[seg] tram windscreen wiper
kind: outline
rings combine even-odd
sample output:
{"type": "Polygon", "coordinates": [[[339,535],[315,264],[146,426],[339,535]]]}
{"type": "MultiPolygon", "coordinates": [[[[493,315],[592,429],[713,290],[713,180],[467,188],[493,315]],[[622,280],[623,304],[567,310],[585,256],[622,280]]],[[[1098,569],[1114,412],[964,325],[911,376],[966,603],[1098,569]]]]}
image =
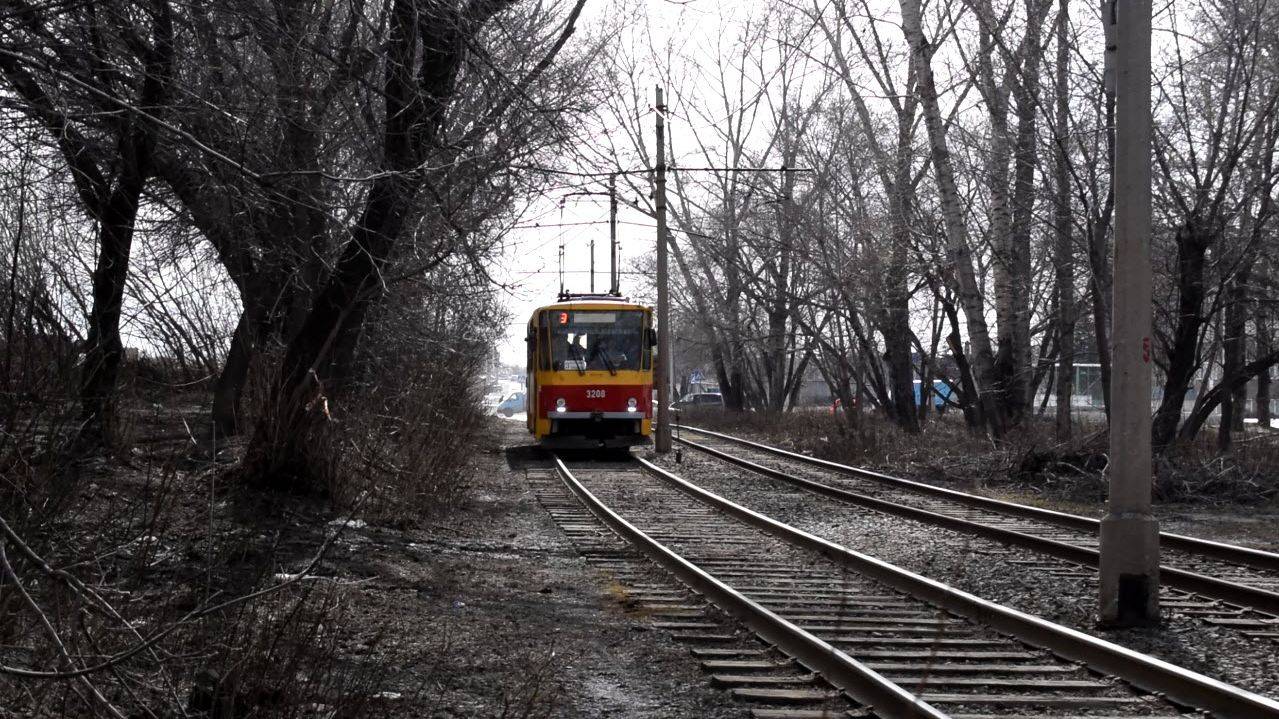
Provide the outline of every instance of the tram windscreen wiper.
{"type": "Polygon", "coordinates": [[[604,340],[600,340],[595,346],[591,353],[600,355],[611,375],[616,376],[617,374],[617,369],[609,356],[604,340]]]}
{"type": "Polygon", "coordinates": [[[576,342],[568,342],[572,353],[576,355],[575,365],[579,375],[584,375],[588,360],[582,356],[581,349],[576,342]]]}

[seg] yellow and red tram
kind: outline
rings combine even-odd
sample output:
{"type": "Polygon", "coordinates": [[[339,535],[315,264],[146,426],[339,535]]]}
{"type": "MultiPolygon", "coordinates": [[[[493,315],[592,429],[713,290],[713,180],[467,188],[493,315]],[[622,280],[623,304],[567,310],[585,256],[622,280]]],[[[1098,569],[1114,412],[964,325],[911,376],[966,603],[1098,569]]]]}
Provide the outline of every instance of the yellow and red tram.
{"type": "Polygon", "coordinates": [[[536,309],[529,319],[527,337],[527,376],[526,409],[528,430],[545,446],[561,448],[584,447],[625,447],[647,443],[651,433],[654,330],[651,309],[614,295],[561,295],[560,301],[536,309]]]}

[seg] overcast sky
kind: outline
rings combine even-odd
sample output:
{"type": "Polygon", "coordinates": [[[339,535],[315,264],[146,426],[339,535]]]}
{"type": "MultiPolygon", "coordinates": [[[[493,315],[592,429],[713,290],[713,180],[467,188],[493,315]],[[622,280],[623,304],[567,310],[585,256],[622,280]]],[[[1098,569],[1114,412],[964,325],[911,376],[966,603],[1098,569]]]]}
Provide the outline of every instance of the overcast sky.
{"type": "MultiPolygon", "coordinates": [[[[533,308],[554,301],[559,288],[558,253],[561,241],[565,249],[565,286],[569,291],[582,292],[589,290],[590,240],[596,240],[596,291],[608,289],[608,205],[606,196],[569,197],[561,209],[561,199],[582,184],[579,178],[566,178],[566,186],[532,200],[525,217],[506,238],[504,254],[492,269],[492,276],[506,286],[505,302],[513,317],[498,352],[503,363],[524,364],[524,326],[533,308]]],[[[606,0],[587,3],[580,38],[605,36],[616,39],[617,48],[645,56],[651,47],[658,54],[669,52],[664,72],[686,97],[697,97],[699,83],[713,82],[715,52],[733,53],[741,25],[764,10],[763,4],[746,0],[606,0]]],[[[630,273],[635,259],[653,251],[655,238],[652,218],[623,206],[619,213],[619,236],[622,247],[622,293],[645,302],[653,298],[641,295],[648,283],[630,273]]],[[[668,125],[677,158],[694,150],[693,134],[715,142],[709,124],[715,120],[681,105],[676,88],[668,88],[668,125]]],[[[1101,28],[1090,38],[1088,18],[1097,16],[1096,3],[1076,0],[1071,7],[1083,36],[1075,39],[1082,52],[1101,53],[1101,28]]],[[[891,26],[880,30],[893,46],[901,41],[892,30],[898,10],[895,0],[872,1],[872,8],[884,10],[874,18],[891,26]]],[[[1173,21],[1165,6],[1157,7],[1155,47],[1156,56],[1168,50],[1167,26],[1173,21]]],[[[660,77],[646,61],[637,63],[635,85],[651,94],[660,77]]],[[[936,69],[942,79],[963,68],[951,47],[938,61],[936,69]]],[[[653,129],[652,107],[638,108],[647,142],[651,145],[653,129]]],[[[968,93],[965,101],[979,111],[977,93],[968,93]]],[[[708,97],[717,93],[708,88],[708,97]]]]}
{"type": "MultiPolygon", "coordinates": [[[[609,207],[606,196],[564,196],[576,188],[566,185],[533,200],[525,217],[506,238],[504,254],[491,272],[494,279],[506,285],[505,302],[513,317],[498,352],[503,363],[524,364],[524,326],[534,308],[555,301],[559,289],[558,252],[561,241],[565,249],[565,289],[574,292],[587,292],[590,287],[590,241],[595,240],[596,292],[608,290],[609,207]]],[[[587,2],[583,23],[591,27],[593,35],[601,25],[627,24],[634,32],[651,34],[653,47],[666,47],[675,31],[679,42],[687,42],[717,29],[729,15],[751,3],[729,2],[647,0],[643,2],[587,2]]],[[[645,283],[632,273],[634,260],[654,250],[656,237],[652,217],[620,205],[618,235],[621,247],[621,293],[644,302],[653,299],[642,295],[645,283]]],[[[639,79],[640,85],[655,88],[659,78],[655,72],[639,79]]],[[[653,133],[651,112],[645,120],[647,132],[653,133]]],[[[579,185],[579,179],[565,184],[579,185]]]]}

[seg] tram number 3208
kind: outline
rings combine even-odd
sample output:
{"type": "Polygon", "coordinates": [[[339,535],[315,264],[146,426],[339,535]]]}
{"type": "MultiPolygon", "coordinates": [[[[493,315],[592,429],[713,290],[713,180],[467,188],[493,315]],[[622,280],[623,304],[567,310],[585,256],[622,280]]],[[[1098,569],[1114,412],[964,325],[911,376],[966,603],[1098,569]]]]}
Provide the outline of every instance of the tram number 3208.
{"type": "Polygon", "coordinates": [[[606,391],[603,389],[586,389],[585,394],[586,398],[591,399],[603,399],[606,395],[606,391]]]}

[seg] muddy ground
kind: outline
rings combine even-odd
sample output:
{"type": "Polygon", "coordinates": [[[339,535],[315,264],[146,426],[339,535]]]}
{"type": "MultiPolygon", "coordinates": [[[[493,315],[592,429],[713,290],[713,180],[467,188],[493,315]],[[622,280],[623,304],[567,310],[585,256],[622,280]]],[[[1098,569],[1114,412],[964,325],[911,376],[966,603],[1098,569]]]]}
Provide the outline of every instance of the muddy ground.
{"type": "MultiPolygon", "coordinates": [[[[429,716],[499,716],[508,702],[533,708],[535,715],[700,717],[739,716],[745,711],[709,684],[685,649],[659,632],[648,631],[645,618],[628,616],[609,590],[610,577],[587,567],[537,503],[524,479],[523,468],[545,464],[538,453],[528,446],[520,417],[497,420],[496,445],[483,459],[492,470],[479,477],[470,500],[446,522],[437,522],[399,538],[385,536],[375,572],[381,578],[365,589],[369,611],[404,618],[406,633],[437,637],[438,655],[452,658],[430,670],[429,716]]],[[[1279,529],[1269,508],[1218,508],[1186,506],[1162,508],[1164,529],[1267,548],[1279,548],[1279,529]]],[[[1225,659],[1208,662],[1201,652],[1169,652],[1154,638],[1133,636],[1126,642],[1266,692],[1272,685],[1256,676],[1257,665],[1229,671],[1225,659]]],[[[978,584],[1000,585],[988,576],[959,578],[943,571],[947,578],[981,594],[978,584]]],[[[1072,617],[1055,610],[1043,613],[1079,627],[1089,623],[1087,606],[1072,617]]],[[[1099,504],[1042,502],[1060,508],[1096,515],[1099,504]]],[[[1027,586],[1011,592],[991,591],[1002,600],[1024,605],[1027,586]]],[[[1008,498],[1033,501],[1033,496],[993,491],[1008,498]]],[[[901,560],[898,552],[885,550],[886,558],[901,560]]],[[[882,531],[866,535],[884,538],[882,531]]]]}
{"type": "MultiPolygon", "coordinates": [[[[405,532],[365,527],[354,532],[345,552],[349,572],[371,577],[359,590],[359,611],[391,630],[382,640],[388,650],[420,655],[414,666],[407,666],[385,689],[403,696],[395,716],[467,717],[530,716],[579,717],[745,717],[745,709],[710,684],[686,649],[661,632],[650,630],[650,619],[630,615],[610,589],[610,576],[588,567],[537,501],[524,479],[524,467],[545,462],[528,444],[522,423],[497,419],[493,448],[487,450],[469,499],[448,517],[405,532]],[[417,681],[423,682],[418,699],[409,700],[417,681]]],[[[355,648],[374,637],[352,638],[355,648]]]]}
{"type": "MultiPolygon", "coordinates": [[[[538,502],[525,476],[525,468],[546,466],[546,458],[531,446],[520,416],[495,419],[457,505],[392,525],[351,521],[304,584],[325,589],[330,608],[317,628],[305,628],[305,640],[330,647],[338,667],[358,671],[355,692],[370,698],[353,716],[430,717],[744,717],[748,709],[711,684],[687,649],[651,626],[651,619],[631,613],[610,576],[587,565],[538,502]]],[[[237,505],[215,467],[195,463],[173,475],[166,492],[172,516],[163,527],[143,527],[151,569],[132,584],[122,580],[111,589],[141,617],[162,623],[190,607],[183,597],[200,588],[206,574],[226,565],[225,577],[238,577],[239,566],[267,566],[266,587],[305,567],[324,535],[331,535],[344,520],[322,506],[297,501],[259,514],[237,505]],[[153,618],[142,599],[173,605],[153,618]],[[215,518],[218,542],[206,551],[215,518]]],[[[1218,508],[1161,508],[1164,529],[1279,550],[1279,521],[1273,508],[1218,508]]],[[[89,469],[82,504],[108,514],[136,504],[143,511],[157,491],[151,476],[126,462],[89,469]]],[[[1241,671],[1228,671],[1199,652],[1167,655],[1232,680],[1274,670],[1272,662],[1248,661],[1241,671]]],[[[95,523],[76,517],[67,529],[134,553],[136,522],[111,523],[121,538],[94,535],[95,523]]],[[[1003,586],[977,569],[984,563],[958,558],[966,572],[943,571],[945,578],[977,590],[1003,586]]],[[[0,675],[0,717],[33,715],[9,710],[5,700],[27,693],[27,687],[0,675]]],[[[43,666],[40,660],[0,641],[0,660],[43,666]]],[[[837,532],[845,539],[894,536],[892,532],[868,530],[853,523],[837,532]]],[[[199,691],[183,680],[172,697],[191,708],[199,691]]],[[[996,598],[1008,601],[1043,594],[1028,587],[1009,587],[996,598]]],[[[763,507],[783,502],[785,493],[757,486],[763,507]]],[[[200,665],[210,646],[206,639],[194,649],[179,654],[200,665]]],[[[1094,514],[1099,506],[1058,504],[1057,508],[1094,514]]],[[[874,548],[890,559],[902,541],[874,548]]],[[[1037,607],[1032,601],[1023,605],[1051,617],[1060,607],[1037,607]]],[[[1057,611],[1059,620],[1086,622],[1084,610],[1077,616],[1057,611]]],[[[132,460],[145,470],[149,455],[138,452],[132,460]]],[[[1273,685],[1263,680],[1244,683],[1265,691],[1273,685]]],[[[285,666],[279,676],[288,683],[295,674],[285,666]]],[[[328,697],[326,684],[309,696],[328,697]]],[[[296,586],[280,598],[292,601],[296,586]]]]}
{"type": "MultiPolygon", "coordinates": [[[[81,467],[71,503],[87,511],[68,511],[39,546],[73,557],[102,553],[97,562],[119,567],[107,572],[69,563],[86,582],[92,581],[139,626],[167,626],[195,606],[266,590],[265,595],[203,623],[187,622],[160,647],[171,659],[165,671],[140,654],[132,666],[137,678],[127,692],[108,675],[91,679],[130,716],[449,717],[654,717],[723,719],[746,716],[746,708],[712,686],[690,654],[644,616],[635,615],[607,573],[588,567],[534,496],[523,468],[545,460],[530,444],[522,422],[495,418],[457,493],[462,499],[426,515],[380,522],[344,514],[317,498],[291,496],[270,500],[230,487],[223,466],[179,459],[177,469],[162,474],[153,467],[172,458],[136,452],[126,459],[96,460],[81,467]],[[327,537],[332,542],[319,560],[310,564],[327,537]]],[[[110,713],[76,696],[77,686],[0,674],[0,718],[106,716],[110,713]]],[[[0,664],[43,669],[58,665],[43,649],[37,618],[22,609],[6,582],[0,582],[0,664]]],[[[55,623],[72,623],[77,605],[56,593],[36,596],[55,623]]],[[[35,570],[24,572],[28,588],[46,586],[35,570]]],[[[82,634],[69,625],[62,635],[79,640],[82,634]]],[[[126,635],[115,640],[120,650],[130,645],[126,635]]]]}

